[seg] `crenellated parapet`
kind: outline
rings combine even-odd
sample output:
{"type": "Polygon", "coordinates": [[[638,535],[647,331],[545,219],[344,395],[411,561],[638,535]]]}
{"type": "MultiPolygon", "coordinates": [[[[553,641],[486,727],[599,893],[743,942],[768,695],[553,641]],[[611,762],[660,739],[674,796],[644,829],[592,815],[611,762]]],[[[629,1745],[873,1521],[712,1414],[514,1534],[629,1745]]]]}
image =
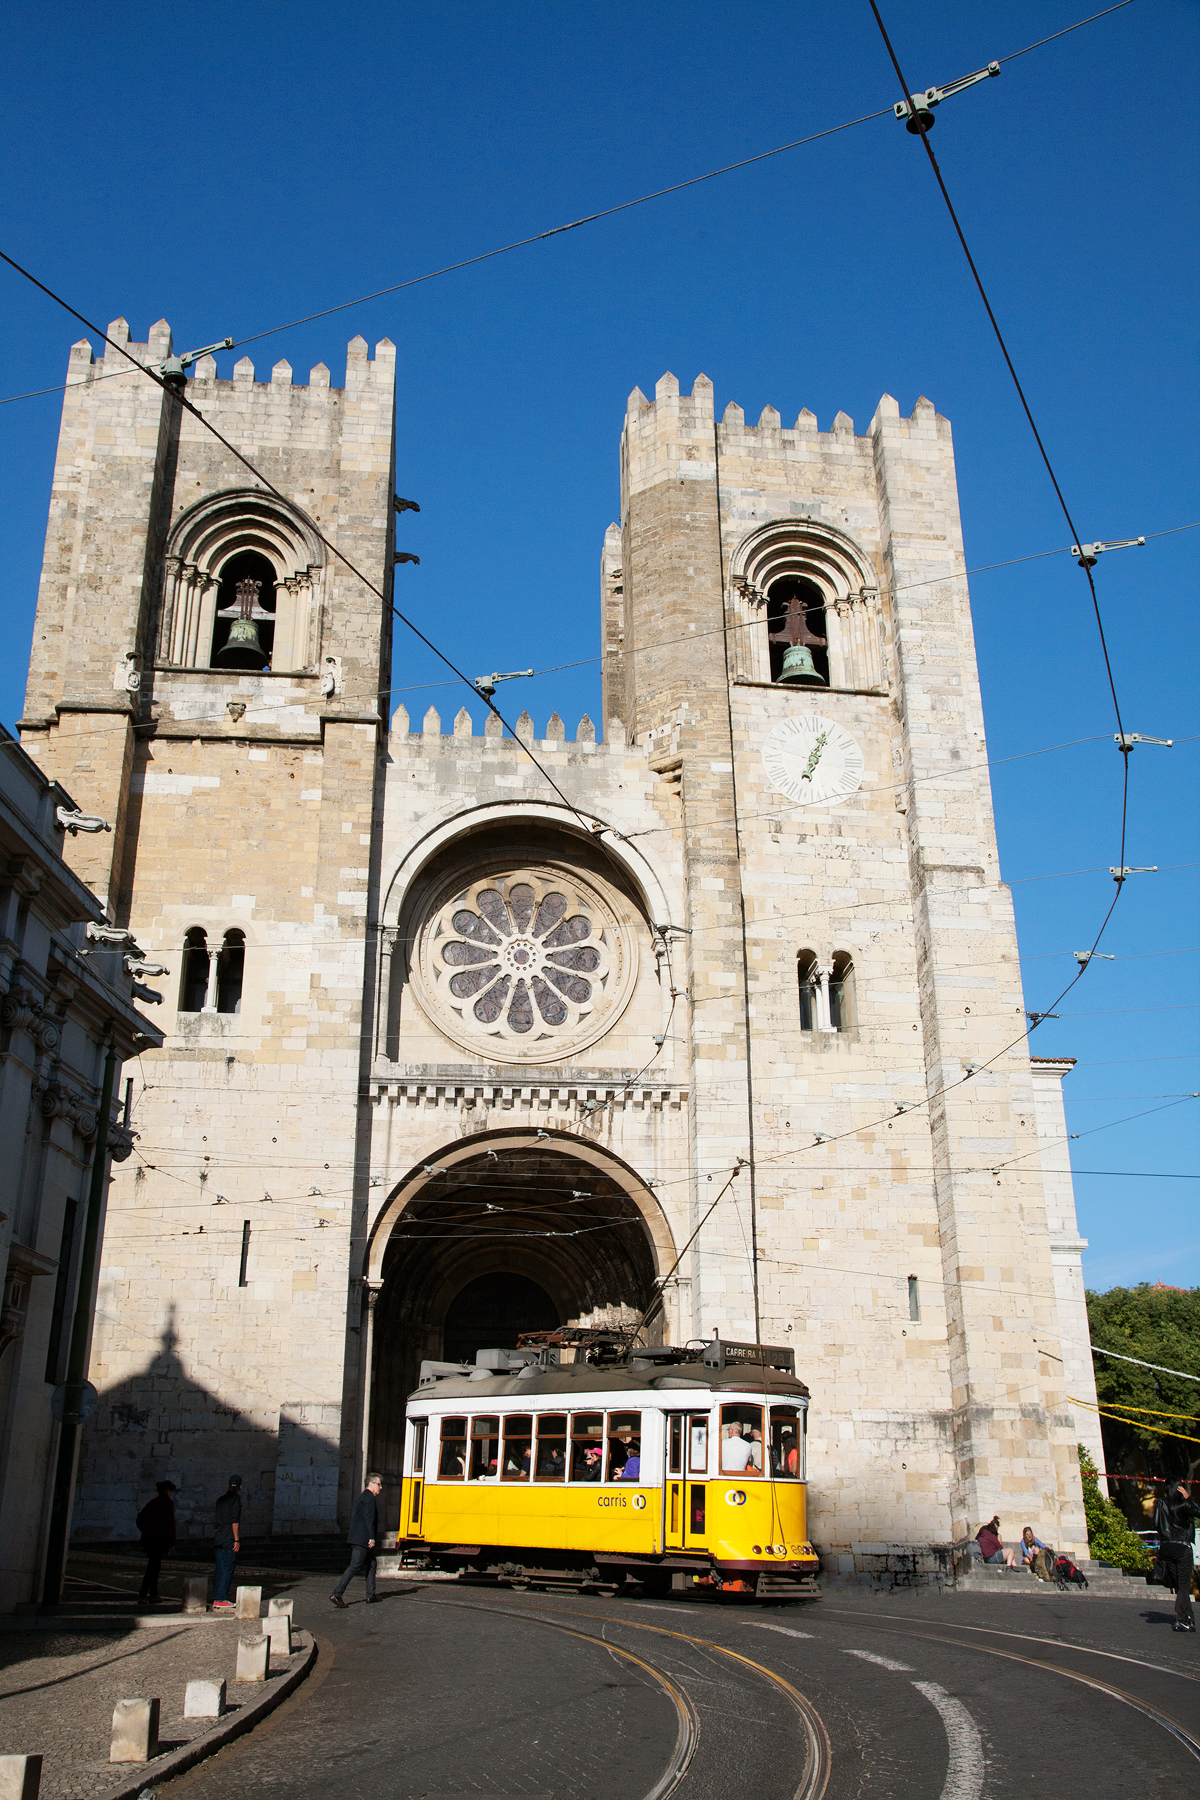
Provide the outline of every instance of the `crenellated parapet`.
{"type": "MultiPolygon", "coordinates": [[[[581,715],[574,738],[568,738],[563,721],[555,711],[547,723],[543,737],[537,737],[534,719],[524,710],[515,721],[514,736],[506,735],[499,719],[494,713],[488,713],[483,733],[476,732],[472,717],[465,707],[459,708],[449,732],[444,732],[441,716],[435,707],[430,706],[416,727],[406,707],[400,705],[391,715],[390,738],[393,745],[449,741],[456,744],[465,741],[479,748],[517,750],[520,742],[548,752],[570,749],[590,753],[597,751],[596,729],[588,714],[581,715]]],[[[624,747],[625,733],[620,719],[609,721],[607,743],[624,747]]]]}

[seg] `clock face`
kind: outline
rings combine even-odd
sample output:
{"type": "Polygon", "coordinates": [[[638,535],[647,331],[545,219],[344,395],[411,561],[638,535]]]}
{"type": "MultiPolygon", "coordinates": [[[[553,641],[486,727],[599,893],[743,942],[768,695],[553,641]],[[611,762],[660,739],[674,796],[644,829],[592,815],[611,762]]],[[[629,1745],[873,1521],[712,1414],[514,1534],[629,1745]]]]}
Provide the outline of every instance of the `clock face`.
{"type": "Polygon", "coordinates": [[[863,753],[851,734],[835,722],[817,713],[791,717],[776,724],[766,736],[762,751],[762,760],[773,789],[798,804],[835,805],[847,799],[859,788],[865,767],[863,753]]]}

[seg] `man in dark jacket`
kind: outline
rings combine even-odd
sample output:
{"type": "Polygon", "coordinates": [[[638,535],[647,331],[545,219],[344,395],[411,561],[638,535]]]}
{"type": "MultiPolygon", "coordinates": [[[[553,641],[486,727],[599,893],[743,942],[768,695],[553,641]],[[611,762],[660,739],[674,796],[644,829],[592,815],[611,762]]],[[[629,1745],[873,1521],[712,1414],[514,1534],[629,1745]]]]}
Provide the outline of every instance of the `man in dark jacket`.
{"type": "Polygon", "coordinates": [[[226,1492],[216,1500],[214,1508],[214,1571],[213,1610],[231,1610],[235,1604],[228,1599],[228,1591],[240,1545],[240,1522],[242,1514],[241,1488],[243,1482],[239,1474],[229,1477],[226,1492]]]}
{"type": "Polygon", "coordinates": [[[1155,1528],[1159,1537],[1159,1552],[1175,1582],[1175,1620],[1172,1629],[1177,1632],[1194,1632],[1196,1628],[1191,1599],[1194,1527],[1195,1521],[1200,1518],[1200,1509],[1191,1502],[1187,1482],[1181,1479],[1167,1488],[1157,1503],[1155,1514],[1155,1528]]]}
{"type": "Polygon", "coordinates": [[[355,1506],[348,1534],[348,1542],[351,1547],[351,1560],[330,1598],[339,1609],[348,1606],[343,1596],[350,1581],[360,1573],[365,1575],[366,1603],[375,1603],[377,1519],[377,1499],[384,1481],[379,1473],[370,1473],[366,1485],[355,1506]]]}
{"type": "Polygon", "coordinates": [[[141,1542],[147,1554],[147,1562],[138,1597],[143,1601],[155,1601],[159,1600],[158,1581],[163,1557],[176,1545],[176,1524],[173,1497],[177,1490],[176,1484],[169,1480],[163,1480],[156,1483],[157,1494],[138,1514],[135,1522],[141,1536],[141,1542]]]}

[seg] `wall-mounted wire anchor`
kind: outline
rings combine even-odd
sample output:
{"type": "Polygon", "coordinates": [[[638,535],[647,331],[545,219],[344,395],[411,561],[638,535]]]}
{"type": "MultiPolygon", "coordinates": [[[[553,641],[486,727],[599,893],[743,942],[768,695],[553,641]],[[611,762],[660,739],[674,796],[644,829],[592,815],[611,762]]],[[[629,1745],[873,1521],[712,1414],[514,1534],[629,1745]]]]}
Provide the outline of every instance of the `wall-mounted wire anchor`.
{"type": "Polygon", "coordinates": [[[691,1000],[690,990],[686,988],[672,988],[668,990],[669,996],[673,1000],[680,998],[687,1000],[691,1000]]]}
{"type": "Polygon", "coordinates": [[[512,679],[533,677],[535,671],[531,668],[525,670],[502,673],[494,672],[490,675],[474,679],[473,685],[484,700],[490,700],[495,691],[496,683],[512,679]]]}
{"type": "Polygon", "coordinates": [[[268,1191],[264,1190],[262,1198],[264,1202],[272,1202],[273,1198],[268,1191]]]}
{"type": "Polygon", "coordinates": [[[962,1065],[964,1079],[968,1079],[972,1077],[979,1071],[980,1065],[968,1062],[962,1065]]]}
{"type": "Polygon", "coordinates": [[[1134,746],[1140,743],[1157,745],[1164,747],[1173,747],[1173,740],[1166,740],[1135,733],[1130,734],[1114,734],[1114,741],[1122,754],[1128,755],[1134,746]]]}
{"type": "Polygon", "coordinates": [[[905,1113],[909,1108],[907,1103],[896,1103],[896,1113],[897,1115],[905,1113]]]}
{"type": "Polygon", "coordinates": [[[994,61],[984,68],[939,87],[930,87],[921,94],[912,95],[908,104],[901,102],[896,103],[893,110],[896,117],[906,120],[906,129],[915,135],[922,135],[932,129],[935,122],[932,109],[947,99],[986,79],[997,77],[1001,74],[1000,62],[994,61]]]}
{"type": "Polygon", "coordinates": [[[1115,956],[1108,953],[1102,953],[1092,950],[1073,953],[1076,960],[1080,963],[1081,967],[1086,967],[1091,959],[1115,960],[1115,956]]]}
{"type": "Polygon", "coordinates": [[[1119,548],[1143,546],[1146,541],[1145,537],[1097,542],[1091,544],[1071,546],[1071,554],[1076,557],[1080,567],[1087,569],[1094,567],[1098,557],[1106,551],[1119,548]]]}
{"type": "Polygon", "coordinates": [[[541,1140],[550,1141],[550,1134],[543,1129],[538,1128],[535,1133],[535,1140],[541,1140]]]}
{"type": "Polygon", "coordinates": [[[169,357],[161,363],[148,365],[151,371],[157,372],[165,382],[182,389],[187,371],[199,358],[217,351],[234,347],[235,339],[228,336],[220,341],[182,355],[169,357]]]}
{"type": "Polygon", "coordinates": [[[591,1192],[582,1190],[571,1190],[571,1196],[573,1199],[592,1198],[591,1192]]]}
{"type": "Polygon", "coordinates": [[[382,1184],[382,1177],[376,1175],[369,1177],[368,1185],[371,1187],[376,1187],[382,1184]]]}
{"type": "Polygon", "coordinates": [[[315,1186],[311,1186],[309,1192],[309,1197],[323,1197],[322,1190],[315,1186]]]}
{"type": "Polygon", "coordinates": [[[1057,1019],[1061,1016],[1052,1012],[1045,1012],[1027,1011],[1026,1016],[1030,1021],[1032,1026],[1036,1027],[1045,1019],[1057,1019]]]}
{"type": "Polygon", "coordinates": [[[1128,866],[1119,868],[1110,866],[1110,873],[1116,883],[1121,884],[1131,873],[1158,872],[1158,865],[1138,867],[1128,866]]]}
{"type": "Polygon", "coordinates": [[[666,1041],[683,1042],[687,1041],[675,1034],[655,1034],[652,1040],[656,1046],[661,1047],[666,1041]]]}
{"type": "Polygon", "coordinates": [[[226,1197],[218,1194],[212,1204],[215,1206],[220,1205],[227,1205],[230,1203],[226,1197]]]}
{"type": "MultiPolygon", "coordinates": [[[[428,1175],[443,1175],[449,1172],[445,1170],[434,1165],[423,1165],[423,1172],[428,1175]]],[[[373,1178],[373,1185],[377,1182],[378,1178],[373,1178]]]]}
{"type": "Polygon", "coordinates": [[[814,1144],[822,1144],[833,1140],[827,1135],[818,1132],[814,1134],[814,1144]]]}

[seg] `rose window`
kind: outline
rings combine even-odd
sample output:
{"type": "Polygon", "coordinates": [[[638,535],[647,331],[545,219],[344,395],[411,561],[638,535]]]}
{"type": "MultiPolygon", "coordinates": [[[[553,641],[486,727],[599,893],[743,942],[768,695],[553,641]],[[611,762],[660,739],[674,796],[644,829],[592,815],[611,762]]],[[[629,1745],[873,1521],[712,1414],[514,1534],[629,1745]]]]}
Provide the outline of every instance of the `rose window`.
{"type": "Polygon", "coordinates": [[[437,1015],[476,1046],[510,1061],[515,1058],[553,1059],[584,1037],[597,1036],[619,996],[628,989],[629,961],[613,911],[596,892],[559,872],[526,870],[479,880],[443,899],[424,932],[419,959],[421,982],[437,1015]]]}

